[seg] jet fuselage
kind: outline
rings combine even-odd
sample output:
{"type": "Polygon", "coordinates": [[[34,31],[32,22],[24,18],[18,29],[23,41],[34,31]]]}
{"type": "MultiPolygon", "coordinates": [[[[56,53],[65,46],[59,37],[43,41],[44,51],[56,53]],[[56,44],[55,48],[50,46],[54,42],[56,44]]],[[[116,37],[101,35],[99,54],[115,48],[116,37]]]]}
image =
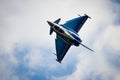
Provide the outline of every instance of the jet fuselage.
{"type": "Polygon", "coordinates": [[[54,32],[56,32],[57,36],[58,34],[60,38],[61,38],[67,43],[71,45],[79,46],[79,45],[82,41],[79,36],[78,34],[73,31],[69,29],[64,28],[63,26],[49,21],[47,21],[49,25],[50,25],[54,32]]]}

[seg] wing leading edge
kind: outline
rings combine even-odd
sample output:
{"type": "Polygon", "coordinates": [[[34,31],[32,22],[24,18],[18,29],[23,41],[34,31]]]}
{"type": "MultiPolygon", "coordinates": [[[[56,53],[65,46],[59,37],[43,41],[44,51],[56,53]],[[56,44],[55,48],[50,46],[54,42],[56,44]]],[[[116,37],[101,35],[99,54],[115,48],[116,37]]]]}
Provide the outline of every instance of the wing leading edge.
{"type": "Polygon", "coordinates": [[[55,41],[56,45],[56,49],[57,61],[60,62],[61,62],[64,57],[66,54],[66,53],[70,47],[71,45],[66,42],[61,38],[59,38],[61,37],[57,35],[57,37],[55,41]]]}
{"type": "Polygon", "coordinates": [[[78,32],[81,28],[87,19],[87,18],[91,18],[85,14],[85,16],[81,16],[68,21],[64,24],[63,23],[63,27],[68,28],[66,29],[70,29],[78,33],[78,32]]]}

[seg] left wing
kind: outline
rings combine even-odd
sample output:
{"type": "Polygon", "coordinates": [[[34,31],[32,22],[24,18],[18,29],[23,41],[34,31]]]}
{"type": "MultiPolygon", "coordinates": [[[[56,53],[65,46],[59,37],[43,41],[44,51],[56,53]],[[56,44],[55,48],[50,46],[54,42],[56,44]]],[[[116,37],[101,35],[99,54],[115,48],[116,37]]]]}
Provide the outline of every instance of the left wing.
{"type": "Polygon", "coordinates": [[[61,62],[69,48],[70,48],[71,45],[63,40],[58,34],[56,40],[55,38],[56,49],[57,61],[60,62],[61,62]]]}
{"type": "Polygon", "coordinates": [[[70,29],[78,33],[78,32],[81,28],[87,19],[87,18],[91,18],[89,16],[85,14],[84,16],[81,16],[68,21],[64,24],[63,23],[63,27],[68,28],[66,29],[70,29]]]}

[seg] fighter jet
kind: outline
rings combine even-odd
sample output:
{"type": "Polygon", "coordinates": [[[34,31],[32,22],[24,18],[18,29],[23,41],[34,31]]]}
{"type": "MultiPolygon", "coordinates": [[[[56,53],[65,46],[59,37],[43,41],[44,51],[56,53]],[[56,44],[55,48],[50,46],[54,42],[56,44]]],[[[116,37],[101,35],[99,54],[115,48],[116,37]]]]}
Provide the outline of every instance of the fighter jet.
{"type": "Polygon", "coordinates": [[[72,20],[65,21],[67,22],[63,24],[59,24],[59,23],[61,19],[61,18],[58,19],[53,22],[49,21],[46,22],[50,25],[50,36],[53,32],[53,30],[56,34],[56,40],[55,38],[56,49],[56,53],[57,59],[56,59],[60,64],[66,54],[68,50],[72,45],[77,46],[81,45],[86,48],[90,50],[90,51],[94,51],[83,44],[82,45],[82,41],[78,34],[79,30],[81,29],[83,25],[86,21],[89,17],[90,18],[89,16],[85,14],[86,15],[80,16],[79,14],[79,17],[71,19],[72,20]]]}

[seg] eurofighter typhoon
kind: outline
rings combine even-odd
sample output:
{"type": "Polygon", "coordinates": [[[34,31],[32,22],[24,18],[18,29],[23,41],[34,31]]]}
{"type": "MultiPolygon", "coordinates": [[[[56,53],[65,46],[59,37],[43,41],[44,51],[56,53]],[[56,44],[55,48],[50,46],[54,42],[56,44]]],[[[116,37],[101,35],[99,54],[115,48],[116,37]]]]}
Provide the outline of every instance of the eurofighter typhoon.
{"type": "Polygon", "coordinates": [[[60,64],[66,54],[68,50],[72,45],[77,46],[81,45],[86,48],[90,50],[90,51],[94,51],[93,50],[82,44],[82,41],[78,34],[79,30],[81,29],[83,25],[86,21],[89,17],[90,18],[89,16],[85,14],[84,16],[80,16],[76,18],[74,18],[70,20],[66,21],[67,22],[63,24],[59,24],[60,20],[61,20],[60,18],[54,21],[55,22],[47,21],[47,22],[50,26],[50,36],[53,32],[53,30],[56,34],[55,44],[56,48],[56,53],[57,59],[56,59],[60,64]]]}

